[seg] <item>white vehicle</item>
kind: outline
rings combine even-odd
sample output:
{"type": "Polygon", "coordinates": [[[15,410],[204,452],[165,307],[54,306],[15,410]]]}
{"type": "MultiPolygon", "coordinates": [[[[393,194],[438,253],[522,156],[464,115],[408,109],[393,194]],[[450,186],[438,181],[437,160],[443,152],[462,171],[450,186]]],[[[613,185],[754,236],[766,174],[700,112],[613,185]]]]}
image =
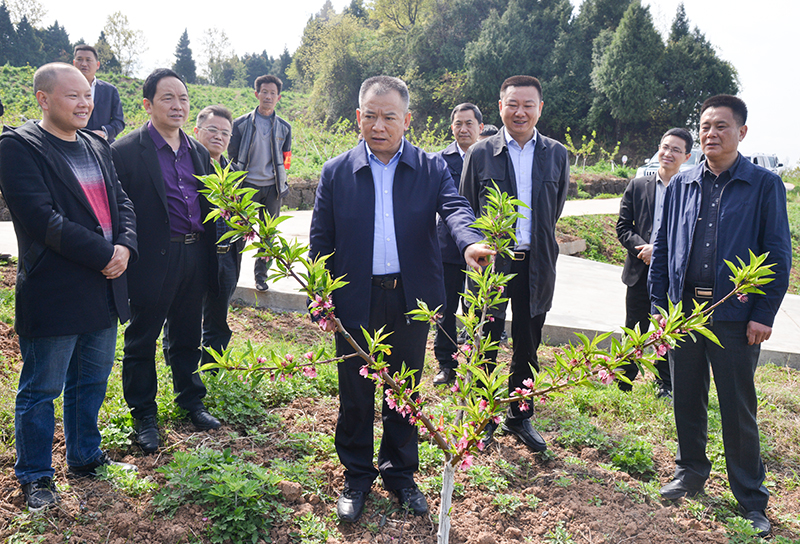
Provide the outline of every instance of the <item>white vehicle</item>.
{"type": "MultiPolygon", "coordinates": [[[[642,177],[656,173],[660,166],[658,161],[657,154],[656,154],[643,165],[637,169],[635,178],[642,177]]],[[[699,148],[692,148],[691,155],[687,161],[680,166],[679,172],[682,172],[700,163],[703,158],[703,154],[699,148]]]]}
{"type": "Polygon", "coordinates": [[[784,166],[778,159],[777,155],[773,154],[754,153],[754,154],[744,157],[757,165],[767,169],[779,175],[783,173],[784,166]]]}

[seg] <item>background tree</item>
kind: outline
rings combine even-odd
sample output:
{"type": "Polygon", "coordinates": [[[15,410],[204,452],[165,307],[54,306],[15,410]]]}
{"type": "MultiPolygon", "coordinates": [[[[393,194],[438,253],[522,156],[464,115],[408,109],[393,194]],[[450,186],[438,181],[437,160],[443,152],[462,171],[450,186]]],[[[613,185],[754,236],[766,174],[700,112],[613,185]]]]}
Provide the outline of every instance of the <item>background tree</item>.
{"type": "Polygon", "coordinates": [[[67,30],[56,21],[49,27],[38,31],[43,47],[43,62],[71,62],[72,56],[72,48],[67,30]]]}
{"type": "Polygon", "coordinates": [[[283,90],[288,90],[292,89],[293,81],[288,75],[287,72],[292,62],[292,56],[289,52],[287,47],[285,46],[283,51],[279,57],[273,61],[273,73],[283,81],[283,90]]]}
{"type": "Polygon", "coordinates": [[[17,66],[29,65],[33,67],[38,67],[44,63],[44,54],[42,42],[37,32],[28,21],[26,16],[23,15],[22,19],[16,27],[16,35],[15,50],[13,54],[14,61],[11,63],[17,66]]]}
{"type": "Polygon", "coordinates": [[[39,0],[6,0],[7,7],[10,13],[12,22],[17,25],[21,22],[24,17],[27,21],[31,26],[40,25],[47,13],[46,9],[39,0]]]}
{"type": "MultiPolygon", "coordinates": [[[[94,46],[98,53],[98,59],[100,63],[100,68],[98,69],[102,72],[121,73],[122,69],[121,65],[114,52],[106,39],[105,32],[101,30],[98,40],[94,46]]],[[[79,43],[83,41],[80,39],[79,43]]]]}
{"type": "Polygon", "coordinates": [[[233,79],[233,67],[231,60],[235,55],[229,39],[225,31],[218,27],[214,27],[207,30],[203,36],[203,47],[205,58],[205,65],[204,76],[210,85],[227,86],[225,83],[233,79]]]}
{"type": "Polygon", "coordinates": [[[684,126],[695,130],[699,129],[699,108],[704,100],[717,94],[736,94],[739,90],[736,71],[731,64],[720,59],[701,31],[696,26],[691,33],[682,3],[678,8],[660,69],[658,71],[665,91],[658,117],[663,127],[672,126],[684,126]]]}
{"type": "Polygon", "coordinates": [[[119,62],[123,74],[127,76],[133,76],[140,65],[140,58],[142,53],[147,50],[145,35],[141,30],[132,30],[128,19],[120,10],[108,16],[106,24],[103,30],[107,41],[119,62]]]}
{"type": "Polygon", "coordinates": [[[16,31],[12,22],[9,11],[4,1],[0,6],[0,66],[9,63],[13,65],[16,52],[16,31]]]}
{"type": "Polygon", "coordinates": [[[183,34],[182,34],[176,47],[175,56],[176,60],[172,68],[174,71],[183,76],[187,83],[195,83],[196,79],[196,65],[192,55],[192,51],[190,47],[190,41],[188,35],[188,29],[185,29],[183,34]]]}
{"type": "Polygon", "coordinates": [[[619,25],[609,46],[605,49],[600,64],[593,73],[593,81],[596,89],[609,100],[611,114],[615,122],[615,132],[612,137],[621,141],[625,135],[630,138],[635,134],[648,138],[652,138],[651,130],[647,123],[653,119],[654,112],[664,91],[663,86],[657,76],[657,69],[660,65],[664,50],[664,45],[654,25],[648,8],[642,6],[639,0],[634,0],[627,9],[619,25]],[[622,134],[624,126],[626,133],[622,134]]]}
{"type": "MultiPolygon", "coordinates": [[[[488,112],[489,122],[500,123],[497,105],[499,87],[504,79],[514,74],[531,74],[548,83],[558,70],[552,65],[554,48],[557,39],[568,27],[573,8],[568,0],[510,0],[502,16],[493,10],[483,24],[479,38],[466,46],[465,64],[468,92],[483,111],[488,112]]],[[[546,119],[544,115],[541,122],[545,133],[546,119]]]]}

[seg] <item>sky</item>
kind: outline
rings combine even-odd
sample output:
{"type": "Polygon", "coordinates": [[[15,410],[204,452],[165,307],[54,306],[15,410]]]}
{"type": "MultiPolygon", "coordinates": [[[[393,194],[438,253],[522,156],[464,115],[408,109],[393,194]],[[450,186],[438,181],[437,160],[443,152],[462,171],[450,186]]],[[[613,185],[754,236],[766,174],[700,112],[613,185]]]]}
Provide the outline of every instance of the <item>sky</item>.
{"type": "MultiPolygon", "coordinates": [[[[748,133],[739,150],[746,154],[757,152],[775,154],[788,166],[796,166],[800,158],[800,137],[790,134],[792,126],[800,128],[800,107],[791,105],[800,79],[796,64],[798,46],[795,34],[800,16],[800,3],[795,0],[763,0],[756,2],[741,0],[683,0],[691,26],[698,26],[723,59],[732,63],[739,72],[740,96],[749,106],[748,133]]],[[[39,0],[48,12],[42,22],[48,26],[56,20],[66,28],[72,42],[82,38],[94,44],[110,13],[120,10],[128,17],[131,27],[144,32],[148,48],[142,53],[140,76],[157,67],[173,65],[175,47],[183,31],[187,28],[195,60],[202,58],[202,38],[212,27],[225,30],[237,55],[265,52],[276,58],[286,46],[291,53],[300,45],[303,30],[308,19],[322,8],[324,0],[294,0],[290,2],[237,2],[232,5],[219,4],[211,12],[199,8],[204,5],[212,9],[213,3],[164,2],[159,0],[138,0],[132,3],[115,0],[85,0],[77,4],[60,0],[39,0]]],[[[680,0],[642,0],[650,9],[656,27],[666,37],[680,0]]],[[[331,0],[338,13],[349,4],[349,0],[331,0]]],[[[581,0],[571,0],[577,7],[581,0]]]]}

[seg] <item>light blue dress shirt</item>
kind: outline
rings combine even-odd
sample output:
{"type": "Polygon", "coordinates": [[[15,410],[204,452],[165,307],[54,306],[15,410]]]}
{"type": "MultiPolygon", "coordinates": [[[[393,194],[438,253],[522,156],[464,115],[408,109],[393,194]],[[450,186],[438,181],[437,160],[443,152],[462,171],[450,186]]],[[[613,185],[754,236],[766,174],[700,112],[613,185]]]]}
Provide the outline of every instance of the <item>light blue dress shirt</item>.
{"type": "Polygon", "coordinates": [[[534,153],[538,131],[534,130],[533,137],[522,147],[510,136],[504,126],[503,131],[505,136],[510,157],[514,170],[517,189],[517,199],[521,200],[527,207],[520,206],[517,211],[523,216],[517,220],[516,229],[517,244],[514,248],[521,251],[530,251],[532,206],[532,172],[534,153]]]}
{"type": "Polygon", "coordinates": [[[377,158],[365,143],[373,179],[375,195],[375,207],[372,275],[378,275],[395,274],[400,273],[400,266],[395,233],[393,198],[393,183],[396,170],[404,145],[402,140],[398,151],[386,165],[377,158]]]}
{"type": "Polygon", "coordinates": [[[655,241],[662,222],[664,203],[666,190],[666,186],[658,173],[656,175],[656,183],[654,199],[653,226],[649,243],[653,244],[655,241]]]}

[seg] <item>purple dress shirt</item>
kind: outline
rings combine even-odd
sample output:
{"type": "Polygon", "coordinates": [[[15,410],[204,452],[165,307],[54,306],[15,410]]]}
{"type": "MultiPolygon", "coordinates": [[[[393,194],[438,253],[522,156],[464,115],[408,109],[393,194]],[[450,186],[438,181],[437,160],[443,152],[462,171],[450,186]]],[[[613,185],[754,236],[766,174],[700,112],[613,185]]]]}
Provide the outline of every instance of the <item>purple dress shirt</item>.
{"type": "Polygon", "coordinates": [[[198,191],[199,181],[194,177],[195,171],[190,151],[188,137],[180,130],[181,144],[176,154],[169,145],[153,126],[151,121],[147,123],[148,131],[155,145],[156,152],[164,181],[172,236],[182,236],[186,234],[204,232],[203,221],[200,205],[200,195],[198,191]]]}

